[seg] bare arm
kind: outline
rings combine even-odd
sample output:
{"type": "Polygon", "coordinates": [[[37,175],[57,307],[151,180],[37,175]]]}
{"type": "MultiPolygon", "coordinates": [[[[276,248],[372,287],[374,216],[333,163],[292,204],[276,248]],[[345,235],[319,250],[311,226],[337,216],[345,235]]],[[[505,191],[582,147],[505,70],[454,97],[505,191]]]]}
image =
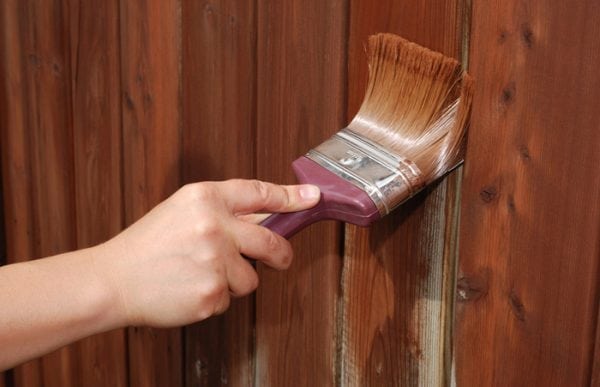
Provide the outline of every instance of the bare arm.
{"type": "Polygon", "coordinates": [[[286,269],[292,261],[292,250],[286,240],[264,228],[248,221],[248,214],[262,211],[279,212],[301,210],[315,205],[319,196],[315,186],[280,186],[254,181],[233,180],[219,183],[199,183],[185,186],[126,230],[106,243],[90,248],[33,261],[0,267],[0,371],[87,336],[128,325],[143,325],[159,327],[179,326],[198,321],[223,312],[228,308],[231,296],[242,296],[254,291],[258,284],[257,273],[242,255],[254,258],[276,269],[286,269]]]}

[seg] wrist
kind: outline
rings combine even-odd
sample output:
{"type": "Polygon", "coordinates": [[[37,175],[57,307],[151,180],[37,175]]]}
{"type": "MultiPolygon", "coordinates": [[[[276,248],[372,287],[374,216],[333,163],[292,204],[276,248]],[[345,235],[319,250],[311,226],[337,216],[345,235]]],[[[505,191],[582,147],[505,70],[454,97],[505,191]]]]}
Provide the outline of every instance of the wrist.
{"type": "Polygon", "coordinates": [[[118,275],[118,270],[115,259],[116,255],[112,246],[107,242],[90,248],[91,266],[93,270],[94,281],[97,285],[95,286],[97,295],[95,309],[97,318],[106,326],[108,330],[127,326],[131,324],[124,300],[124,296],[118,275]]]}

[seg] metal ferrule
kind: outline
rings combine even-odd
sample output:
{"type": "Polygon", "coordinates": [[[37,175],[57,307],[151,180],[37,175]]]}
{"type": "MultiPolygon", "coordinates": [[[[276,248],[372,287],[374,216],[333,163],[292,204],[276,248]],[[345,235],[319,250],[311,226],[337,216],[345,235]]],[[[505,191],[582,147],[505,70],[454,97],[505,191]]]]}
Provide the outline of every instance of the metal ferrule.
{"type": "Polygon", "coordinates": [[[306,157],[366,192],[378,208],[381,215],[385,215],[420,190],[424,185],[421,172],[414,163],[347,128],[341,130],[329,139],[307,153],[306,157]]]}

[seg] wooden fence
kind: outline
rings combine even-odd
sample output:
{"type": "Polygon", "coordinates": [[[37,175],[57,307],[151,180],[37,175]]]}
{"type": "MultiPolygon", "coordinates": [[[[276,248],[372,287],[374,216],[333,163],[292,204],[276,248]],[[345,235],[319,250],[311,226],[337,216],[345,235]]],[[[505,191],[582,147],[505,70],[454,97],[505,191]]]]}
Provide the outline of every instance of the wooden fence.
{"type": "Polygon", "coordinates": [[[0,375],[0,386],[445,386],[600,386],[600,341],[597,337],[600,243],[600,8],[597,1],[367,0],[141,0],[135,1],[3,0],[0,6],[0,118],[6,261],[17,262],[96,244],[116,234],[186,182],[241,177],[292,183],[290,162],[344,126],[358,109],[366,82],[365,40],[373,32],[393,32],[463,61],[475,78],[476,86],[466,165],[367,230],[328,221],[311,227],[292,239],[297,259],[286,273],[259,267],[261,284],[255,295],[235,301],[227,314],[181,329],[127,328],[89,338],[0,375]]]}

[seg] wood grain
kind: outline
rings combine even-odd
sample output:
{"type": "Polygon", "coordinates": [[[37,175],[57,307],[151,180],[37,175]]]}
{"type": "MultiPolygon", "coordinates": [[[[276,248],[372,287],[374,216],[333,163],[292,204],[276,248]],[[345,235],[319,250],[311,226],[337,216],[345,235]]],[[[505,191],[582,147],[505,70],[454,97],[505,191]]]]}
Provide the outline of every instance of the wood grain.
{"type": "MultiPolygon", "coordinates": [[[[0,178],[0,267],[7,264],[6,250],[5,229],[4,203],[3,183],[0,178]]],[[[5,77],[1,77],[0,84],[0,106],[6,106],[7,106],[6,83],[5,77]]],[[[2,108],[0,107],[0,131],[0,139],[4,139],[1,134],[2,128],[5,128],[7,124],[3,113],[2,108]]],[[[9,372],[2,371],[4,372],[0,372],[0,387],[5,387],[9,372]]],[[[5,65],[4,61],[0,61],[0,75],[5,75],[6,73],[5,65]]],[[[0,44],[0,53],[5,53],[4,45],[0,44]]],[[[0,160],[2,160],[2,148],[0,145],[0,160]]],[[[4,20],[1,11],[0,13],[0,20],[4,20]]]]}
{"type": "MultiPolygon", "coordinates": [[[[11,36],[15,45],[11,54],[19,57],[15,62],[17,75],[12,80],[17,99],[14,103],[20,105],[11,116],[20,131],[12,140],[17,147],[15,151],[15,164],[10,165],[17,183],[24,180],[29,182],[14,187],[28,190],[20,192],[14,191],[14,195],[23,195],[17,201],[15,210],[24,212],[11,214],[11,219],[31,215],[30,219],[21,219],[20,224],[27,227],[14,232],[23,235],[30,231],[29,237],[16,237],[16,243],[31,243],[29,248],[17,251],[13,259],[37,258],[71,250],[75,247],[75,213],[71,204],[74,199],[72,159],[72,149],[63,145],[70,143],[72,124],[70,117],[71,108],[70,71],[68,37],[68,9],[65,3],[60,1],[50,1],[42,3],[24,2],[7,4],[12,16],[16,18],[11,24],[17,28],[11,36]]],[[[80,366],[76,347],[70,346],[57,351],[43,358],[39,367],[35,362],[18,369],[14,377],[19,385],[37,385],[42,377],[46,386],[70,386],[80,382],[80,366]]]]}
{"type": "MultiPolygon", "coordinates": [[[[2,137],[0,142],[2,158],[2,173],[4,189],[4,202],[7,246],[6,250],[8,262],[12,263],[27,260],[34,256],[34,209],[32,208],[33,192],[29,136],[27,130],[32,112],[29,107],[28,80],[28,52],[23,48],[31,46],[26,44],[25,27],[31,19],[23,2],[15,0],[6,0],[0,6],[2,17],[2,55],[3,100],[1,106],[0,118],[2,122],[2,137]]],[[[14,371],[15,382],[20,386],[38,386],[41,382],[41,360],[37,359],[17,367],[14,371]]]]}
{"type": "MultiPolygon", "coordinates": [[[[454,263],[453,241],[456,233],[456,216],[457,194],[460,181],[455,174],[445,180],[437,183],[370,228],[346,227],[344,263],[342,285],[341,384],[350,386],[405,385],[439,386],[447,383],[451,347],[445,337],[449,335],[452,307],[447,301],[453,289],[452,283],[454,263]]],[[[364,0],[352,0],[350,4],[348,76],[348,118],[352,117],[358,109],[363,96],[367,78],[367,68],[364,47],[368,36],[377,32],[391,32],[451,56],[460,57],[462,32],[463,2],[455,0],[429,2],[388,0],[375,3],[364,0]]]]}
{"type": "MultiPolygon", "coordinates": [[[[5,231],[4,228],[4,216],[3,211],[1,208],[0,211],[0,266],[6,265],[5,245],[4,236],[5,231]]],[[[6,387],[6,379],[9,372],[2,371],[0,374],[0,387],[6,387]]],[[[3,203],[2,187],[0,185],[0,203],[3,203]]],[[[4,103],[3,98],[0,97],[0,103],[4,103]]],[[[0,74],[2,74],[2,69],[0,66],[0,74]]]]}
{"type": "MultiPolygon", "coordinates": [[[[278,1],[259,0],[257,15],[258,30],[257,41],[257,139],[256,152],[258,178],[283,183],[294,182],[289,163],[335,132],[344,124],[345,106],[345,21],[347,10],[345,1],[294,0],[282,2],[278,1]]],[[[336,302],[340,268],[340,224],[327,223],[312,226],[294,238],[295,261],[287,272],[276,272],[261,266],[260,271],[261,284],[257,293],[256,326],[256,386],[310,385],[329,386],[336,384],[336,302]]]]}
{"type": "Polygon", "coordinates": [[[592,361],[592,368],[591,375],[590,386],[595,387],[600,387],[600,308],[598,308],[599,314],[597,318],[596,327],[596,336],[594,349],[592,361]]]}
{"type": "MultiPolygon", "coordinates": [[[[202,2],[186,0],[182,4],[183,42],[183,164],[183,182],[255,177],[255,154],[256,34],[255,3],[235,0],[202,2]]],[[[216,386],[221,385],[252,386],[254,378],[253,360],[254,298],[250,296],[233,301],[231,307],[224,315],[209,319],[185,329],[185,374],[186,386],[216,386]]]]}
{"type": "MultiPolygon", "coordinates": [[[[180,2],[176,0],[143,0],[135,2],[122,1],[120,11],[123,132],[123,165],[125,217],[126,224],[130,224],[177,189],[180,184],[181,124],[181,88],[180,81],[181,45],[180,2]]],[[[183,384],[181,346],[181,334],[179,329],[164,330],[135,327],[128,330],[130,386],[177,386],[183,384]]]]}
{"type": "Polygon", "coordinates": [[[598,107],[600,96],[600,75],[597,70],[600,57],[600,4],[594,1],[565,3],[546,0],[529,3],[510,1],[474,2],[470,68],[477,81],[463,190],[456,340],[456,382],[462,386],[580,386],[590,384],[592,369],[598,304],[600,233],[600,197],[598,107]]]}
{"type": "MultiPolygon", "coordinates": [[[[7,264],[6,254],[5,235],[4,215],[3,202],[4,204],[3,195],[3,191],[2,182],[0,179],[0,267],[7,264]]],[[[3,92],[0,92],[0,106],[6,106],[6,98],[4,81],[0,81],[0,89],[3,92]]],[[[0,387],[5,387],[7,382],[8,374],[11,372],[6,372],[2,371],[4,372],[0,372],[0,387]]],[[[0,63],[0,74],[5,74],[4,70],[5,71],[3,63],[0,63]]],[[[6,122],[0,122],[0,127],[5,127],[6,122]]],[[[2,46],[0,46],[0,52],[3,52],[2,46]]],[[[2,153],[0,146],[0,148],[0,161],[2,153]]],[[[0,21],[2,18],[0,15],[0,21]]]]}
{"type": "MultiPolygon", "coordinates": [[[[121,98],[120,94],[119,9],[118,1],[113,0],[94,4],[83,1],[73,1],[69,10],[72,111],[73,123],[72,141],[74,152],[75,200],[77,248],[89,247],[102,242],[117,234],[123,228],[121,158],[121,98]]],[[[125,386],[127,382],[125,329],[88,338],[78,343],[78,348],[81,367],[81,382],[87,386],[125,386]]]]}

